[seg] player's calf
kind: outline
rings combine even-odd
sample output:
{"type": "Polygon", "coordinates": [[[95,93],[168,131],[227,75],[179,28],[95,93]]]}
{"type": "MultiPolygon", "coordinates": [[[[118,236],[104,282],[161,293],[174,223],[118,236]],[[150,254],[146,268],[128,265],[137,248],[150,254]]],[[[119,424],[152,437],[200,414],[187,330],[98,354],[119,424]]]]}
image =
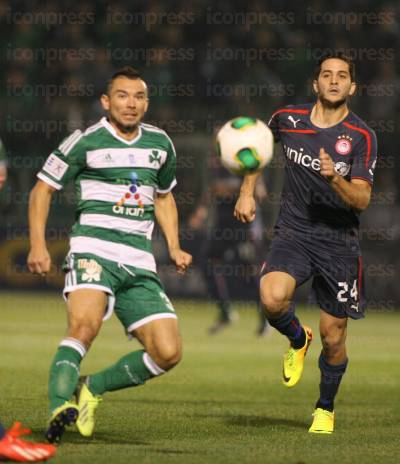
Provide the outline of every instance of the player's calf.
{"type": "MultiPolygon", "coordinates": [[[[141,350],[127,354],[119,360],[113,365],[101,371],[83,378],[81,378],[75,393],[79,408],[79,417],[77,423],[78,430],[84,436],[88,437],[92,435],[95,427],[95,413],[102,399],[103,394],[110,392],[141,385],[151,378],[164,374],[165,370],[158,365],[146,351],[141,350]]],[[[169,361],[170,365],[179,361],[171,350],[169,361]]]]}

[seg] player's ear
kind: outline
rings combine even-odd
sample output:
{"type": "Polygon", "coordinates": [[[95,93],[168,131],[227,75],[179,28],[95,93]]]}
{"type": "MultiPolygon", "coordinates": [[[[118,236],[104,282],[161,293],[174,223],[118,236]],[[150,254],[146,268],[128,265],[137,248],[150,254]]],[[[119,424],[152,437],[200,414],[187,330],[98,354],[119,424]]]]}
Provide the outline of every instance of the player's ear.
{"type": "Polygon", "coordinates": [[[352,96],[355,94],[357,87],[356,83],[354,82],[352,82],[351,85],[349,92],[349,95],[352,96]]]}
{"type": "Polygon", "coordinates": [[[314,92],[317,94],[319,93],[319,89],[317,80],[314,79],[313,82],[313,84],[312,84],[314,92]]]}
{"type": "Polygon", "coordinates": [[[149,105],[149,99],[147,96],[146,101],[146,102],[144,110],[145,114],[147,112],[149,105]]]}
{"type": "Polygon", "coordinates": [[[102,94],[100,99],[102,106],[104,110],[109,111],[110,107],[110,103],[108,95],[104,94],[102,94]]]}

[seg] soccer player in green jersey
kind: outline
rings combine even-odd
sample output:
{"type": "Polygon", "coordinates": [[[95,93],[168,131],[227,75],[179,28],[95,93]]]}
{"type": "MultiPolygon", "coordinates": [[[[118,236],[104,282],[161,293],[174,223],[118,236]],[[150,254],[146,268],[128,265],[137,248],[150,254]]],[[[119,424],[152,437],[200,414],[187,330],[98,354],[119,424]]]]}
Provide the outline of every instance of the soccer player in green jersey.
{"type": "Polygon", "coordinates": [[[66,274],[64,296],[67,302],[68,322],[67,336],[61,341],[50,369],[49,382],[49,397],[51,413],[46,435],[49,442],[59,442],[66,426],[76,423],[81,435],[91,436],[94,428],[94,413],[104,393],[140,385],[152,378],[165,373],[179,362],[181,355],[181,344],[177,317],[158,277],[151,245],[151,239],[155,216],[165,236],[171,260],[175,263],[178,273],[183,274],[191,263],[192,257],[180,248],[178,233],[178,214],[172,190],[175,185],[176,156],[172,141],[163,130],[141,122],[149,105],[146,84],[136,70],[128,67],[116,72],[109,82],[106,94],[102,95],[101,103],[108,115],[84,132],[76,131],[69,137],[49,156],[38,175],[39,180],[30,194],[29,215],[31,247],[27,263],[31,272],[43,275],[50,271],[51,261],[45,242],[45,228],[52,194],[74,180],[78,202],[75,223],[71,232],[70,247],[64,266],[66,274]],[[110,367],[85,377],[79,377],[80,364],[98,333],[104,320],[111,316],[114,310],[129,336],[137,337],[144,349],[127,354],[110,367]]]}

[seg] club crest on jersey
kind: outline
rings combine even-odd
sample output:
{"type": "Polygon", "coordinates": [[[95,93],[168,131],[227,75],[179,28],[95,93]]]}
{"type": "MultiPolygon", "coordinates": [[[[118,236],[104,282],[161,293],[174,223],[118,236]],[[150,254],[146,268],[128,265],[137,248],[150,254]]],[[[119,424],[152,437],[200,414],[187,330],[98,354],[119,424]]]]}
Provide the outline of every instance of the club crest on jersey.
{"type": "Polygon", "coordinates": [[[350,169],[350,165],[344,162],[336,162],[334,168],[337,174],[338,174],[341,176],[345,176],[349,173],[350,169]]]}
{"type": "Polygon", "coordinates": [[[352,138],[349,136],[345,134],[338,136],[338,139],[335,145],[335,149],[337,153],[344,156],[349,154],[351,152],[352,148],[352,138]]]}
{"type": "Polygon", "coordinates": [[[102,266],[93,259],[78,259],[78,269],[83,269],[85,272],[82,273],[82,281],[90,283],[94,281],[99,283],[102,271],[102,266]]]}
{"type": "Polygon", "coordinates": [[[149,156],[149,162],[153,164],[156,163],[159,165],[161,164],[161,157],[158,151],[156,150],[152,150],[152,152],[149,156]]]}

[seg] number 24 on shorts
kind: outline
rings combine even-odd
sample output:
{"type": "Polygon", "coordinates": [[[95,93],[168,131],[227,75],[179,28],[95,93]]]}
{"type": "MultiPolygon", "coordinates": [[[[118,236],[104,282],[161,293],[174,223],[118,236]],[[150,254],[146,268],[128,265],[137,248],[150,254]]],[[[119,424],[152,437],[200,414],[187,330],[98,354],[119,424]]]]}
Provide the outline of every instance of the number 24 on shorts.
{"type": "MultiPolygon", "coordinates": [[[[337,296],[337,300],[344,303],[348,301],[348,297],[347,296],[349,289],[349,284],[346,282],[338,282],[338,286],[341,290],[338,291],[337,296]]],[[[350,296],[356,303],[358,298],[357,281],[359,279],[355,279],[351,288],[350,292],[350,296]]],[[[355,310],[358,311],[358,302],[356,305],[352,305],[352,310],[353,309],[357,309],[355,310]]]]}

